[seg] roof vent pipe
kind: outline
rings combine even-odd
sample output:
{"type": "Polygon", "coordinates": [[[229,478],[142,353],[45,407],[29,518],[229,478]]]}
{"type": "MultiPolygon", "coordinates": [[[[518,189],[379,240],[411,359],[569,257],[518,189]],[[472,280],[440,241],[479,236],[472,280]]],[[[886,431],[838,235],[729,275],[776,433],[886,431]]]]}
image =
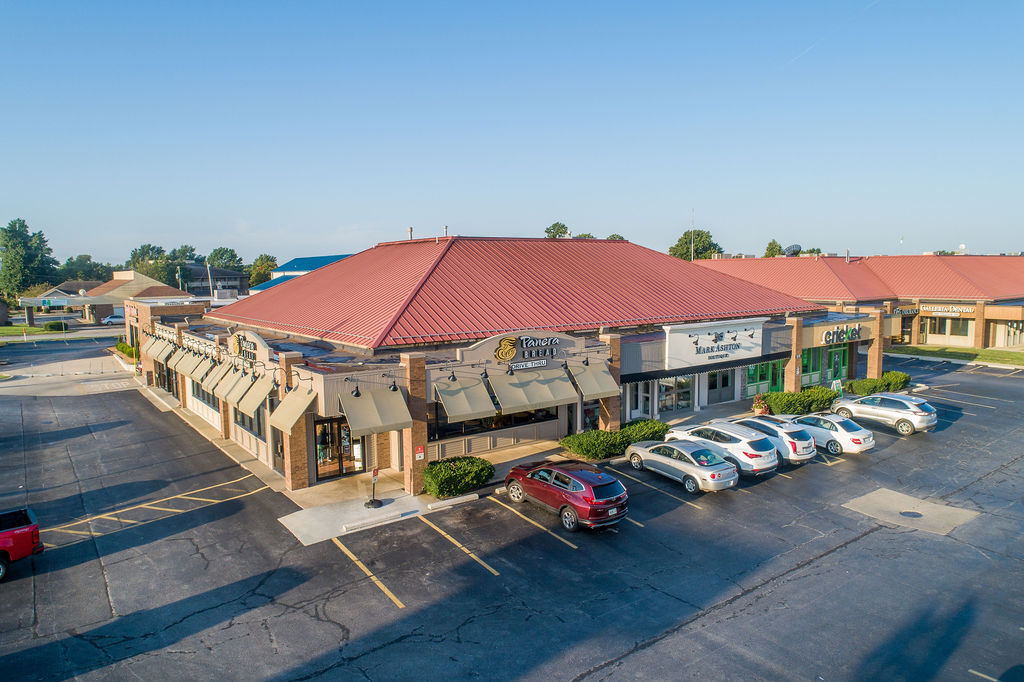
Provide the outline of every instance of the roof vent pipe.
{"type": "Polygon", "coordinates": [[[448,237],[448,227],[449,226],[445,225],[443,227],[443,232],[444,236],[448,237]]]}
{"type": "Polygon", "coordinates": [[[846,256],[845,260],[847,264],[848,263],[850,262],[850,253],[848,248],[846,251],[846,256]]]}
{"type": "Polygon", "coordinates": [[[412,241],[413,235],[413,228],[414,227],[410,226],[407,228],[408,234],[408,239],[412,241]]]}

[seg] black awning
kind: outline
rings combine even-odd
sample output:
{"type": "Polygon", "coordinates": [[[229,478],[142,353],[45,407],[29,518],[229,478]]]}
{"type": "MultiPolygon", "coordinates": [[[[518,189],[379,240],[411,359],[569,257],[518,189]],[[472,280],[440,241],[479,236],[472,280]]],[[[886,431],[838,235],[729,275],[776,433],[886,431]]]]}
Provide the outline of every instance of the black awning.
{"type": "Polygon", "coordinates": [[[731,369],[764,363],[770,361],[789,358],[792,353],[788,350],[763,355],[757,358],[746,358],[723,362],[665,370],[660,370],[621,375],[619,384],[624,384],[685,376],[691,376],[703,373],[731,369]]]}

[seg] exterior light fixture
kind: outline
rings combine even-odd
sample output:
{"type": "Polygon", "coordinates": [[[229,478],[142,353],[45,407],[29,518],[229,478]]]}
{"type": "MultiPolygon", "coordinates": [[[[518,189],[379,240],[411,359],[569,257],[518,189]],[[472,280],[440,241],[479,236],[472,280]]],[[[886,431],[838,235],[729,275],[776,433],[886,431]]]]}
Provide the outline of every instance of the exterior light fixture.
{"type": "Polygon", "coordinates": [[[568,369],[568,365],[567,361],[563,360],[563,361],[561,364],[563,370],[567,370],[568,369]]]}
{"type": "Polygon", "coordinates": [[[733,334],[733,336],[731,338],[732,341],[736,341],[738,336],[737,334],[733,334]]]}
{"type": "Polygon", "coordinates": [[[483,368],[485,369],[481,372],[480,377],[483,379],[488,379],[488,374],[486,368],[483,368]]]}
{"type": "Polygon", "coordinates": [[[755,332],[753,331],[752,330],[748,336],[752,339],[754,338],[755,332]]]}
{"type": "Polygon", "coordinates": [[[358,384],[356,384],[355,388],[351,391],[351,395],[354,397],[360,397],[361,393],[360,393],[358,384]]]}
{"type": "Polygon", "coordinates": [[[398,391],[398,388],[394,378],[392,382],[388,388],[388,390],[394,392],[398,391]]]}
{"type": "Polygon", "coordinates": [[[514,376],[514,371],[510,363],[505,373],[510,376],[514,376]]]}
{"type": "Polygon", "coordinates": [[[448,378],[448,380],[453,382],[457,381],[457,377],[455,374],[453,369],[452,369],[448,378]]]}
{"type": "Polygon", "coordinates": [[[584,367],[585,366],[589,366],[589,356],[586,356],[583,362],[584,367]]]}

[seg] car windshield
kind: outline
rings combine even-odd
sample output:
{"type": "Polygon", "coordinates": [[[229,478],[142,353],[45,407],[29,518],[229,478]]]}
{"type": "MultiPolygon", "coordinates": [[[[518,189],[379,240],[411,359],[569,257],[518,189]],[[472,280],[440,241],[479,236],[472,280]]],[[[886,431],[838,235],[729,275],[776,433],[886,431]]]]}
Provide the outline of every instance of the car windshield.
{"type": "Polygon", "coordinates": [[[762,438],[760,439],[754,440],[749,443],[749,447],[756,452],[768,452],[774,450],[775,446],[766,438],[762,438]]]}
{"type": "Polygon", "coordinates": [[[790,438],[797,441],[806,441],[811,439],[810,434],[806,431],[802,429],[798,429],[800,430],[791,431],[787,433],[790,438]]]}
{"type": "Polygon", "coordinates": [[[842,430],[849,432],[857,432],[863,430],[861,427],[854,422],[848,419],[840,419],[835,422],[842,430]]]}
{"type": "Polygon", "coordinates": [[[706,449],[701,449],[691,453],[691,456],[698,465],[706,467],[725,463],[716,453],[706,449]]]}
{"type": "Polygon", "coordinates": [[[614,480],[608,483],[593,486],[594,499],[600,501],[614,498],[624,493],[625,489],[618,480],[614,480]]]}

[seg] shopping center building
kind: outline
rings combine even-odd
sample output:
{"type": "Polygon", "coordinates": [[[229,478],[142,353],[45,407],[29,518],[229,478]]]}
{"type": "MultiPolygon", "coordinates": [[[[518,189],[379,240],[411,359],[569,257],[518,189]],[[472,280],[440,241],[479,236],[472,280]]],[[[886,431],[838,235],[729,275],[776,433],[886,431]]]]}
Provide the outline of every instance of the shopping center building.
{"type": "Polygon", "coordinates": [[[183,405],[282,474],[291,490],[381,467],[401,471],[410,493],[422,490],[422,472],[429,461],[459,455],[478,455],[516,444],[550,440],[591,428],[616,430],[623,422],[640,417],[671,418],[768,390],[783,390],[855,376],[857,346],[868,345],[868,376],[881,374],[882,309],[843,313],[623,241],[446,237],[384,243],[232,304],[203,313],[186,306],[126,305],[127,322],[141,350],[141,365],[146,381],[177,396],[183,405]]]}
{"type": "Polygon", "coordinates": [[[717,259],[697,261],[702,267],[775,289],[837,311],[881,307],[886,311],[885,332],[887,343],[992,348],[1023,347],[1024,341],[1024,257],[996,255],[829,257],[817,256],[717,259]]]}

